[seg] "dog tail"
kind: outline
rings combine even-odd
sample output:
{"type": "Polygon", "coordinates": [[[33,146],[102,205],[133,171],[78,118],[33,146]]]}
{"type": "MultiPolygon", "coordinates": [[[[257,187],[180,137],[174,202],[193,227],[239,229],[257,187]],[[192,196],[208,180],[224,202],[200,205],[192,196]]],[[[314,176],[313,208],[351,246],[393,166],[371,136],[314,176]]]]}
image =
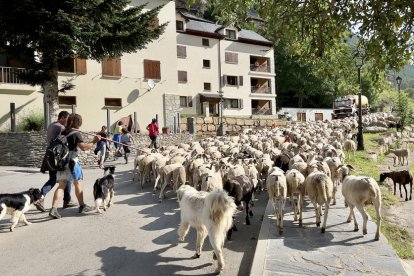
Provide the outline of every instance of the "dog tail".
{"type": "Polygon", "coordinates": [[[7,206],[3,203],[1,203],[0,206],[0,220],[4,217],[7,211],[7,206]]]}
{"type": "Polygon", "coordinates": [[[221,229],[221,231],[226,232],[229,230],[232,225],[232,218],[236,210],[236,206],[232,197],[228,196],[225,191],[214,191],[209,193],[205,200],[206,208],[207,213],[208,211],[208,217],[212,224],[221,229]]]}

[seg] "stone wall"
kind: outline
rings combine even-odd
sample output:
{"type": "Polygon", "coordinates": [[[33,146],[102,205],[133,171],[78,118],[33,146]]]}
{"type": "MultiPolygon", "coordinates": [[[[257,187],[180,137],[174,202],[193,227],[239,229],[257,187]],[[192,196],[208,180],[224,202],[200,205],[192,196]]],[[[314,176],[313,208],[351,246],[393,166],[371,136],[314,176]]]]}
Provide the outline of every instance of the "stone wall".
{"type": "MultiPolygon", "coordinates": [[[[271,128],[273,125],[278,126],[284,126],[289,122],[272,119],[255,119],[233,118],[223,118],[223,124],[228,134],[229,133],[234,133],[239,132],[244,129],[253,128],[271,128]]],[[[195,119],[196,135],[215,135],[217,131],[220,122],[218,117],[199,117],[195,119]]],[[[187,120],[181,119],[180,127],[181,131],[187,131],[187,120]]]]}
{"type": "Polygon", "coordinates": [[[171,128],[170,129],[170,131],[173,131],[174,123],[174,119],[181,110],[180,103],[180,95],[164,94],[164,109],[165,127],[171,128]]]}
{"type": "MultiPolygon", "coordinates": [[[[0,166],[40,167],[46,148],[46,132],[29,132],[27,133],[0,133],[0,166]]],[[[192,141],[193,135],[185,133],[178,134],[160,135],[158,139],[158,144],[161,146],[173,145],[192,141]]],[[[94,147],[91,150],[83,152],[81,150],[79,158],[82,165],[97,164],[97,156],[93,153],[94,147]]],[[[135,134],[134,138],[136,142],[134,146],[138,148],[146,147],[150,144],[150,140],[148,136],[144,134],[135,134]]],[[[82,134],[85,141],[89,141],[93,138],[82,134]]],[[[136,150],[132,149],[131,155],[136,155],[136,150]]],[[[111,152],[110,157],[112,156],[113,152],[111,152]]]]}

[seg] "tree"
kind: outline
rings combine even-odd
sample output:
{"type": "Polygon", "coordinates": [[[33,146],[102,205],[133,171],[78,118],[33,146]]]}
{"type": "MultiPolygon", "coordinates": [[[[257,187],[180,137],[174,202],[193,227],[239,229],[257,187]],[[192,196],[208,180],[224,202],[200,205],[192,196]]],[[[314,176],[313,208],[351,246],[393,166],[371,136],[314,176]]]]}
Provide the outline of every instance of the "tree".
{"type": "MultiPolygon", "coordinates": [[[[25,60],[27,73],[19,76],[33,85],[41,85],[44,95],[44,101],[49,103],[51,115],[55,115],[58,108],[58,60],[77,57],[99,61],[106,57],[120,57],[124,53],[131,53],[144,48],[146,44],[157,38],[164,32],[165,24],[156,27],[155,23],[161,6],[144,13],[144,4],[136,7],[129,6],[129,0],[61,0],[57,1],[37,0],[0,0],[0,48],[25,60]]],[[[68,83],[61,91],[72,87],[68,83]]]]}
{"type": "MultiPolygon", "coordinates": [[[[240,0],[223,1],[219,0],[210,0],[209,3],[213,8],[220,22],[240,24],[246,21],[250,10],[254,9],[266,22],[266,26],[276,46],[280,40],[287,44],[291,53],[302,57],[319,59],[334,51],[338,42],[352,31],[360,36],[360,42],[366,50],[367,58],[375,70],[383,70],[388,66],[392,69],[399,69],[413,57],[414,38],[412,34],[414,30],[414,1],[400,0],[378,0],[360,1],[328,0],[254,0],[250,1],[240,0]]],[[[190,0],[190,4],[201,0],[190,0]]]]}

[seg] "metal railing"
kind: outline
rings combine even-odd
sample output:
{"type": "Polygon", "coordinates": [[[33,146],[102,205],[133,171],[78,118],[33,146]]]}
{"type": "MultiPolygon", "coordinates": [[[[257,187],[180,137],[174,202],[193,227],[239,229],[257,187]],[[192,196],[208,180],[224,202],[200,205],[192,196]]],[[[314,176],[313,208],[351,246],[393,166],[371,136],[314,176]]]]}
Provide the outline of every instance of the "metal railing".
{"type": "Polygon", "coordinates": [[[271,87],[261,87],[251,86],[251,93],[258,93],[271,94],[271,87]]]}
{"type": "Polygon", "coordinates": [[[20,79],[19,79],[18,75],[26,71],[27,70],[23,68],[5,67],[0,66],[0,83],[17,84],[26,84],[28,83],[24,81],[20,79]]]}
{"type": "Polygon", "coordinates": [[[252,115],[272,115],[272,109],[264,108],[252,108],[252,115]]]}
{"type": "Polygon", "coordinates": [[[271,73],[269,72],[271,72],[270,68],[271,67],[265,64],[258,64],[260,65],[254,64],[250,64],[250,71],[263,72],[271,73]]]}

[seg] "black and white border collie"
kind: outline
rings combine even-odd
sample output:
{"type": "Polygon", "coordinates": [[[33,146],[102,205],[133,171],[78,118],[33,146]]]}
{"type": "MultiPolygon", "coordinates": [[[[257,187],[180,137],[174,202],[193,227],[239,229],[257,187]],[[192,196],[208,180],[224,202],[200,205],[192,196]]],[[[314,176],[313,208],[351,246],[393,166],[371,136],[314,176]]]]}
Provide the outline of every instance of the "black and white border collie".
{"type": "Polygon", "coordinates": [[[27,191],[19,193],[9,194],[0,194],[0,221],[4,217],[6,213],[11,215],[11,222],[10,231],[12,232],[17,224],[20,222],[22,222],[26,225],[32,224],[26,220],[26,218],[24,213],[30,209],[31,204],[36,203],[44,197],[39,189],[32,188],[27,191]]]}
{"type": "Polygon", "coordinates": [[[114,179],[113,175],[115,171],[115,166],[105,166],[103,170],[105,175],[104,177],[97,179],[94,185],[93,193],[95,201],[95,207],[98,213],[101,213],[100,207],[103,205],[104,211],[111,206],[114,194],[114,179]],[[108,170],[109,170],[109,174],[106,174],[108,170]]]}

